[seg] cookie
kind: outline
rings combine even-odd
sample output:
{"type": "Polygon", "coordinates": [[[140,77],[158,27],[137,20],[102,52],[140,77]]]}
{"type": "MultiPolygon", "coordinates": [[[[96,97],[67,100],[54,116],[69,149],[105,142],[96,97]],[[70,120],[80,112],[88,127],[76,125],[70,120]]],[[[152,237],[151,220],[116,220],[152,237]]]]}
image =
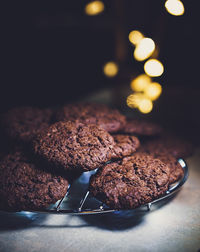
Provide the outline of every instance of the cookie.
{"type": "Polygon", "coordinates": [[[16,141],[25,143],[30,142],[35,135],[41,130],[50,125],[51,118],[52,114],[53,113],[51,109],[41,109],[33,107],[19,107],[10,110],[1,117],[1,124],[5,132],[8,136],[11,139],[16,141]]]}
{"type": "Polygon", "coordinates": [[[100,127],[91,124],[87,125],[77,122],[72,122],[58,122],[52,125],[36,136],[35,140],[33,142],[33,146],[34,152],[50,165],[55,168],[59,168],[70,171],[79,170],[86,171],[95,169],[103,165],[112,158],[112,152],[115,145],[114,139],[110,134],[100,127]]]}
{"type": "Polygon", "coordinates": [[[194,150],[194,148],[192,144],[186,141],[175,136],[168,135],[164,135],[158,139],[150,140],[141,146],[141,151],[143,151],[150,154],[154,153],[154,155],[158,155],[169,154],[176,158],[186,158],[192,155],[194,150]]]}
{"type": "Polygon", "coordinates": [[[168,189],[169,183],[169,167],[159,160],[158,159],[154,159],[150,156],[141,153],[137,153],[132,156],[127,157],[117,162],[114,162],[106,165],[102,168],[98,170],[96,174],[91,176],[90,182],[89,189],[93,196],[100,200],[108,206],[114,209],[131,209],[135,208],[152,201],[165,194],[168,189]]]}
{"type": "Polygon", "coordinates": [[[0,162],[0,208],[4,210],[33,210],[42,209],[47,207],[51,204],[55,203],[65,195],[68,187],[68,181],[64,178],[60,176],[53,174],[47,172],[40,169],[32,162],[21,152],[16,152],[5,157],[0,162]]]}
{"type": "Polygon", "coordinates": [[[113,154],[112,158],[122,158],[126,156],[128,156],[132,154],[137,150],[140,145],[139,139],[138,138],[134,136],[126,135],[116,134],[118,135],[113,135],[114,140],[116,145],[115,146],[113,150],[113,154]]]}
{"type": "Polygon", "coordinates": [[[102,104],[82,103],[76,103],[74,104],[69,104],[59,109],[58,110],[55,114],[55,121],[73,121],[78,120],[83,123],[88,124],[95,124],[102,127],[104,129],[109,132],[116,132],[120,130],[124,127],[126,120],[125,116],[120,113],[117,109],[112,109],[107,106],[102,104]]]}
{"type": "Polygon", "coordinates": [[[144,136],[154,136],[159,135],[162,131],[162,129],[158,124],[150,122],[143,120],[128,118],[126,123],[122,131],[125,134],[132,134],[144,136]]]}

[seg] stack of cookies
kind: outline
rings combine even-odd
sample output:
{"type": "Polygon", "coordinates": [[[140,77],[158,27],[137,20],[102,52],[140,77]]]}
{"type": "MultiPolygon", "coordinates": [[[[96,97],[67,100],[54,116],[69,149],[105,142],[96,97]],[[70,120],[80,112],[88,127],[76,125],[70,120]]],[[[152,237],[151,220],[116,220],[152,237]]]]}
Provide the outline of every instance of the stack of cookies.
{"type": "Polygon", "coordinates": [[[90,179],[89,189],[93,196],[114,209],[132,209],[149,202],[165,194],[170,185],[180,179],[183,175],[183,170],[177,161],[178,157],[186,157],[192,153],[191,145],[173,136],[166,135],[160,126],[150,122],[127,118],[117,110],[102,104],[77,103],[67,105],[57,108],[47,108],[21,107],[12,109],[1,116],[2,145],[4,150],[0,155],[0,209],[13,211],[24,210],[34,210],[43,209],[54,203],[65,195],[69,184],[83,172],[99,169],[90,179]],[[4,151],[6,145],[9,151],[4,151]]]}

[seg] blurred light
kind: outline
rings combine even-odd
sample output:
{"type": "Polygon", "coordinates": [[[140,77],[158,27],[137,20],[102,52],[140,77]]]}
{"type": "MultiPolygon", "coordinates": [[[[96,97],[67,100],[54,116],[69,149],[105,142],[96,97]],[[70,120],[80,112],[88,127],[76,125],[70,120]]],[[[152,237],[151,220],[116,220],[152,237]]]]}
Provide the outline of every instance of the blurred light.
{"type": "Polygon", "coordinates": [[[145,74],[141,74],[131,81],[131,88],[133,91],[140,92],[145,90],[145,89],[151,81],[151,78],[145,74]]]}
{"type": "Polygon", "coordinates": [[[143,34],[139,31],[138,30],[134,30],[130,32],[129,35],[129,40],[132,44],[137,45],[141,40],[142,39],[144,38],[143,34]]]}
{"type": "Polygon", "coordinates": [[[146,113],[150,113],[151,112],[153,108],[153,104],[151,100],[147,98],[145,98],[141,100],[138,107],[139,111],[146,114],[146,113]]]}
{"type": "Polygon", "coordinates": [[[108,77],[113,77],[117,75],[118,71],[119,71],[118,66],[115,62],[108,62],[104,65],[103,70],[104,74],[108,77]]]}
{"type": "Polygon", "coordinates": [[[155,100],[161,95],[162,91],[162,87],[159,83],[155,82],[153,82],[148,85],[147,86],[144,91],[144,95],[145,94],[147,98],[151,99],[153,101],[155,100]]]}
{"type": "Polygon", "coordinates": [[[164,73],[164,68],[162,63],[159,60],[155,59],[151,59],[147,61],[146,62],[144,65],[144,70],[146,74],[152,77],[156,77],[162,75],[163,71],[164,73]]]}
{"type": "Polygon", "coordinates": [[[91,1],[93,2],[89,2],[85,7],[85,13],[88,15],[92,15],[90,16],[101,14],[99,13],[103,12],[105,7],[104,8],[104,3],[101,1],[91,1]]]}
{"type": "Polygon", "coordinates": [[[134,51],[134,58],[139,61],[142,61],[146,59],[151,56],[151,55],[154,51],[155,49],[155,45],[154,41],[150,38],[143,38],[137,45],[134,51]]]}
{"type": "Polygon", "coordinates": [[[127,98],[127,105],[131,108],[138,108],[139,105],[142,100],[146,98],[145,97],[144,94],[140,93],[136,93],[129,95],[127,98]]]}
{"type": "Polygon", "coordinates": [[[168,12],[173,15],[178,16],[183,15],[184,13],[184,7],[183,3],[179,0],[167,0],[165,3],[165,7],[168,12]]]}

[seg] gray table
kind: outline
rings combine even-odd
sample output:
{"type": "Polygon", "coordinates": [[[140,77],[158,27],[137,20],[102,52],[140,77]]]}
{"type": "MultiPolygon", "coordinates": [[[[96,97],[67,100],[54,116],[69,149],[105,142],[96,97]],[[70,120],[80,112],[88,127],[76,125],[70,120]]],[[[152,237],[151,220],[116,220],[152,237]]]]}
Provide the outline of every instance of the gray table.
{"type": "Polygon", "coordinates": [[[196,150],[195,155],[187,160],[189,168],[189,179],[178,194],[171,200],[159,208],[151,211],[141,216],[134,216],[127,214],[124,216],[109,214],[91,216],[47,215],[36,215],[34,221],[29,221],[27,219],[17,219],[11,215],[1,214],[0,223],[0,251],[17,251],[21,252],[46,251],[51,252],[60,251],[75,252],[81,251],[85,252],[94,251],[155,251],[182,251],[198,251],[200,248],[200,150],[196,150]]]}

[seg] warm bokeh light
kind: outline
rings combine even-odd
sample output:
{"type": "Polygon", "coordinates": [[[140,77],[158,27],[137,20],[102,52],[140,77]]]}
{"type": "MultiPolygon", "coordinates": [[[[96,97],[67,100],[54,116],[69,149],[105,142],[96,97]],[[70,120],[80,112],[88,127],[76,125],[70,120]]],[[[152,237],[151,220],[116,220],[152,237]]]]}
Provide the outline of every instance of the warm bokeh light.
{"type": "Polygon", "coordinates": [[[144,91],[145,89],[151,81],[151,78],[145,74],[142,74],[136,77],[136,78],[132,80],[130,86],[131,84],[131,88],[133,91],[140,92],[144,91]]]}
{"type": "Polygon", "coordinates": [[[132,44],[136,45],[144,38],[143,34],[139,31],[138,30],[134,30],[130,32],[129,35],[129,40],[132,44]]]}
{"type": "Polygon", "coordinates": [[[184,14],[184,7],[183,3],[179,0],[167,0],[165,3],[165,7],[168,12],[172,15],[179,16],[184,14]]]}
{"type": "Polygon", "coordinates": [[[138,108],[139,105],[142,100],[146,98],[145,97],[144,94],[140,93],[136,93],[129,95],[127,98],[127,105],[131,108],[138,108]]]}
{"type": "Polygon", "coordinates": [[[146,113],[150,113],[151,112],[153,108],[153,104],[151,100],[147,98],[145,98],[141,100],[138,107],[139,111],[146,114],[146,113]]]}
{"type": "Polygon", "coordinates": [[[101,14],[99,13],[103,12],[105,7],[104,8],[104,3],[101,1],[91,1],[93,2],[89,2],[85,7],[85,13],[88,15],[92,15],[90,16],[101,14]]]}
{"type": "Polygon", "coordinates": [[[147,98],[151,99],[153,101],[155,100],[161,95],[162,91],[162,87],[159,83],[155,82],[153,82],[148,85],[146,87],[144,91],[144,95],[145,94],[147,98]]]}
{"type": "Polygon", "coordinates": [[[155,45],[154,41],[150,38],[143,38],[137,45],[134,51],[134,58],[139,61],[142,61],[146,59],[151,56],[155,49],[155,45]]]}
{"type": "Polygon", "coordinates": [[[144,65],[144,70],[146,74],[152,77],[156,77],[162,75],[164,71],[164,69],[163,65],[159,60],[155,59],[151,59],[147,61],[146,61],[144,65]]]}
{"type": "Polygon", "coordinates": [[[108,62],[104,65],[103,70],[104,74],[108,77],[113,77],[117,75],[119,69],[117,64],[114,62],[108,62]]]}

